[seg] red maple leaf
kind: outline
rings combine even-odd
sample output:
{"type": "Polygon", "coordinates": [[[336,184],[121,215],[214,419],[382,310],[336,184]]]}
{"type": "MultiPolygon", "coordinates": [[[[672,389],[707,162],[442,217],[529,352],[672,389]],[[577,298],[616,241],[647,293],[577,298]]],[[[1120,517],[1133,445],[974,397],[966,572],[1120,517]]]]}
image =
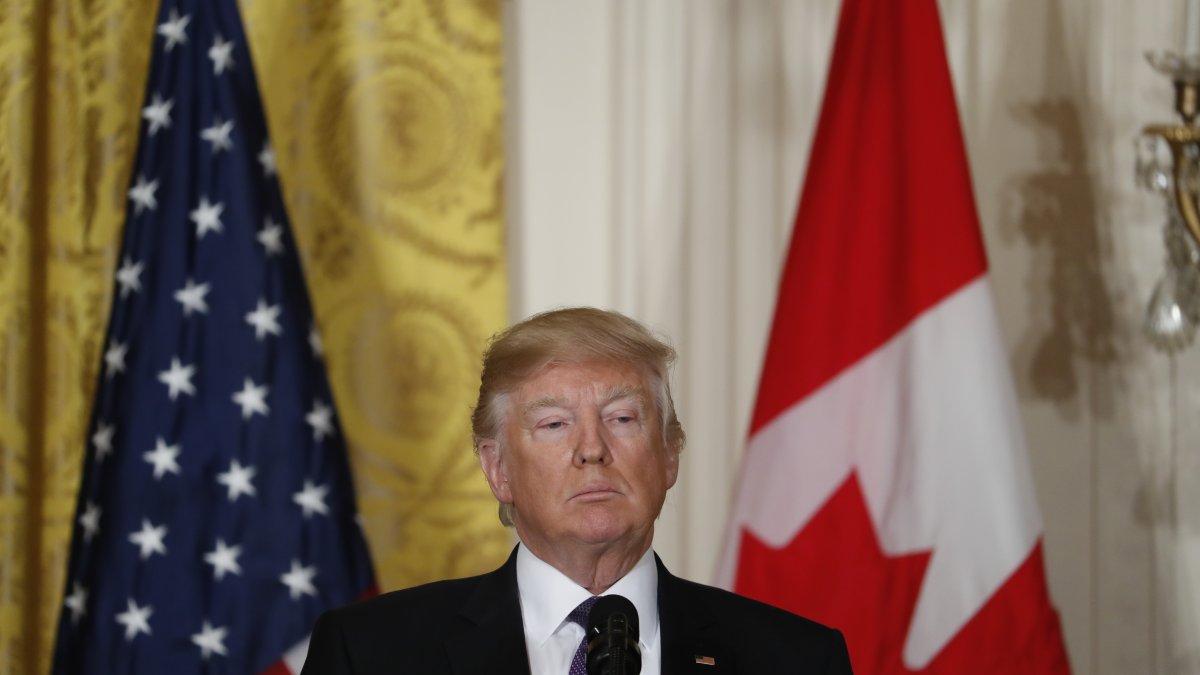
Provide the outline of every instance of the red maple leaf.
{"type": "Polygon", "coordinates": [[[793,540],[780,550],[769,547],[747,531],[743,531],[735,591],[840,629],[846,637],[854,669],[857,673],[888,675],[919,673],[938,675],[1036,673],[1069,674],[1070,669],[1062,643],[1057,613],[1050,603],[1046,589],[1040,541],[1018,569],[925,668],[915,671],[903,665],[902,650],[930,554],[926,551],[890,557],[881,548],[856,476],[852,474],[793,540]]]}

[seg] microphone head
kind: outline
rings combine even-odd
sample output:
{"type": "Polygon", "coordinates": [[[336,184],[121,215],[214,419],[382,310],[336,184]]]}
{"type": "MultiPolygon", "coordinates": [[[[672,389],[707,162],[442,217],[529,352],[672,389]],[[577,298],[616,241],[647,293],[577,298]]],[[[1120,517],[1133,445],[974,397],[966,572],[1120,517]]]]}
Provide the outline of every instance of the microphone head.
{"type": "Polygon", "coordinates": [[[637,675],[641,670],[641,657],[639,643],[639,622],[636,608],[630,600],[618,595],[607,595],[599,598],[590,610],[587,629],[587,671],[589,675],[637,675]]]}
{"type": "Polygon", "coordinates": [[[609,630],[611,620],[623,616],[628,627],[626,631],[630,639],[636,644],[639,638],[639,623],[637,609],[630,600],[621,595],[606,595],[600,597],[593,606],[589,614],[587,633],[590,638],[598,634],[609,630]]]}

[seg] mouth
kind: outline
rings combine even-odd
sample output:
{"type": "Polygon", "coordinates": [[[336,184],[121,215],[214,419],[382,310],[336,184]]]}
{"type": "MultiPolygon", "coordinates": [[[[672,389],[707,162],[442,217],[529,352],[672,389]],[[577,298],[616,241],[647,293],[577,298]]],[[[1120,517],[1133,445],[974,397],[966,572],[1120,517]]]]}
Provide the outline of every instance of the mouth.
{"type": "Polygon", "coordinates": [[[608,498],[619,494],[614,488],[607,484],[602,484],[599,483],[586,485],[573,496],[571,499],[585,501],[594,501],[608,498]]]}

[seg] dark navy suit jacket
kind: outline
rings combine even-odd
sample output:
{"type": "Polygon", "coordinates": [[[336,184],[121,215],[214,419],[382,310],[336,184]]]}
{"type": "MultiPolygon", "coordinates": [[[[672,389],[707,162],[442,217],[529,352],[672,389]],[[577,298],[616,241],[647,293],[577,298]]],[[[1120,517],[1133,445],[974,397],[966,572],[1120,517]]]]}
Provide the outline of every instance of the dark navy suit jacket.
{"type": "MultiPolygon", "coordinates": [[[[316,623],[302,675],[416,675],[525,674],[529,673],[516,575],[516,551],[500,569],[472,578],[437,582],[383,595],[323,614],[316,623]]],[[[671,575],[657,558],[662,675],[702,674],[707,675],[768,675],[779,674],[850,675],[851,669],[846,644],[840,632],[779,609],[719,589],[690,582],[671,575]]]]}

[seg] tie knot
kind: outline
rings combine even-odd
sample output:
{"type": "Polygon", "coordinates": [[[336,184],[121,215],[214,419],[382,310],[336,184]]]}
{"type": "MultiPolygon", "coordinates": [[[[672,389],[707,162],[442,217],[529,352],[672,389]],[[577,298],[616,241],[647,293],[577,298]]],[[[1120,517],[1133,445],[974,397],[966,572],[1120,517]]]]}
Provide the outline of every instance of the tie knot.
{"type": "Polygon", "coordinates": [[[593,606],[599,598],[599,596],[592,596],[585,600],[569,613],[568,619],[586,629],[588,617],[593,606]]]}

